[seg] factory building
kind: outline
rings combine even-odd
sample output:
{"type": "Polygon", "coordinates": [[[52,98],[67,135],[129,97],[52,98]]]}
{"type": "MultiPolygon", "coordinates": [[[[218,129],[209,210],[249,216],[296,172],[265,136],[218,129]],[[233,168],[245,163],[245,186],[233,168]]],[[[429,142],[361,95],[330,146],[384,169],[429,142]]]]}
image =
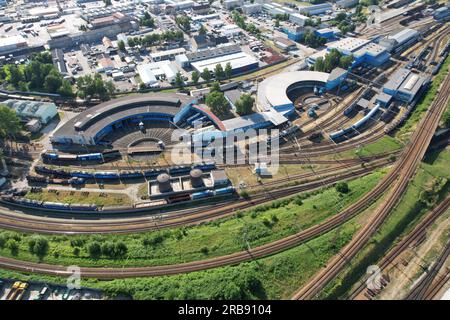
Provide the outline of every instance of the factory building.
{"type": "Polygon", "coordinates": [[[41,102],[20,100],[11,99],[2,102],[7,106],[15,111],[18,116],[23,120],[38,119],[41,124],[44,125],[48,124],[57,114],[57,109],[54,103],[41,102]]]}
{"type": "Polygon", "coordinates": [[[379,41],[379,44],[387,49],[390,53],[397,53],[403,51],[408,48],[411,44],[415,43],[420,37],[420,33],[417,30],[406,28],[392,35],[387,36],[379,41]]]}
{"type": "Polygon", "coordinates": [[[285,27],[283,28],[283,32],[285,32],[290,40],[297,41],[297,42],[301,40],[307,31],[314,32],[315,30],[314,28],[309,26],[305,27],[297,26],[293,26],[295,27],[285,27]]]}
{"type": "Polygon", "coordinates": [[[302,15],[298,13],[294,13],[289,16],[289,21],[299,26],[304,26],[306,22],[309,18],[308,16],[302,15]]]}
{"type": "Polygon", "coordinates": [[[309,6],[301,7],[299,8],[299,12],[302,14],[316,15],[325,13],[328,11],[333,11],[333,7],[331,3],[325,2],[327,3],[323,3],[309,6]]]}
{"type": "Polygon", "coordinates": [[[383,92],[399,100],[406,102],[411,102],[415,97],[426,81],[426,79],[415,73],[405,68],[401,68],[394,73],[390,78],[388,82],[383,86],[383,92]]]}
{"type": "Polygon", "coordinates": [[[189,64],[199,61],[223,56],[241,52],[242,50],[240,46],[232,44],[233,45],[226,45],[219,47],[211,49],[203,50],[195,52],[187,53],[186,55],[189,64]]]}
{"type": "Polygon", "coordinates": [[[450,18],[450,7],[447,3],[447,5],[439,8],[434,11],[433,17],[435,20],[442,21],[448,21],[450,18]]]}
{"type": "Polygon", "coordinates": [[[199,72],[202,72],[205,68],[213,72],[217,64],[222,65],[223,70],[229,62],[232,69],[232,75],[238,74],[258,68],[259,64],[259,60],[255,58],[244,52],[240,52],[227,55],[203,60],[191,63],[192,67],[199,72]]]}
{"type": "Polygon", "coordinates": [[[242,6],[242,9],[243,13],[248,14],[246,15],[258,13],[262,11],[262,5],[258,3],[255,3],[251,4],[247,4],[242,6]]]}
{"type": "Polygon", "coordinates": [[[242,0],[224,0],[223,3],[223,7],[228,10],[232,10],[239,7],[243,5],[244,1],[242,0]]]}
{"type": "Polygon", "coordinates": [[[341,8],[350,8],[357,5],[359,1],[360,0],[340,0],[336,2],[336,5],[341,8]]]}
{"type": "Polygon", "coordinates": [[[151,57],[153,61],[157,61],[168,60],[174,58],[179,55],[183,54],[187,51],[183,48],[177,48],[169,50],[156,52],[155,53],[151,53],[150,56],[151,57]]]}
{"type": "Polygon", "coordinates": [[[53,64],[58,71],[63,75],[67,75],[69,73],[68,72],[64,58],[64,54],[62,50],[60,49],[53,49],[51,52],[53,64]]]}
{"type": "Polygon", "coordinates": [[[328,40],[332,40],[339,36],[341,32],[340,31],[338,28],[323,28],[321,29],[315,30],[315,34],[318,36],[319,36],[328,40]]]}
{"type": "Polygon", "coordinates": [[[25,39],[21,36],[10,36],[8,37],[0,37],[0,53],[8,53],[23,49],[27,47],[28,45],[25,39]]]}
{"type": "Polygon", "coordinates": [[[381,65],[390,59],[390,55],[387,51],[387,49],[369,40],[349,37],[327,44],[327,50],[330,51],[334,49],[338,50],[341,54],[346,55],[353,55],[355,59],[353,65],[356,66],[365,63],[376,67],[381,65]]]}

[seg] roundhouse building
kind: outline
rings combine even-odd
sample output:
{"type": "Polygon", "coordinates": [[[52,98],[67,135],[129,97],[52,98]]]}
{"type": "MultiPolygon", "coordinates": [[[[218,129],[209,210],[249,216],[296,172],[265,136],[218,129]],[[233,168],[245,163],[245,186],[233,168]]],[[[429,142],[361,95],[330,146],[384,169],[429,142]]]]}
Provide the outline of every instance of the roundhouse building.
{"type": "Polygon", "coordinates": [[[287,116],[294,112],[295,109],[292,101],[289,97],[289,93],[297,89],[304,87],[321,87],[327,90],[331,90],[337,86],[345,78],[346,74],[345,70],[337,68],[330,73],[311,71],[300,71],[283,73],[267,78],[259,84],[257,95],[257,106],[263,111],[275,110],[285,116],[287,116]]]}
{"type": "Polygon", "coordinates": [[[144,120],[169,121],[173,121],[174,116],[184,107],[195,102],[193,98],[189,96],[180,94],[160,94],[144,94],[127,96],[99,104],[81,113],[67,122],[56,130],[50,138],[52,143],[91,145],[95,145],[110,132],[121,128],[128,123],[138,123],[144,120]]]}

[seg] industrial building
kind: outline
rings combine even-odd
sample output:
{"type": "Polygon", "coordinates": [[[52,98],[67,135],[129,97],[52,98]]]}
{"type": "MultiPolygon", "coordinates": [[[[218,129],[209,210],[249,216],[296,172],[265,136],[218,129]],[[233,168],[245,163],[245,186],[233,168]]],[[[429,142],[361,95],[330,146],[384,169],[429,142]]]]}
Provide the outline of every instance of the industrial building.
{"type": "Polygon", "coordinates": [[[243,13],[247,14],[253,14],[258,13],[262,11],[262,5],[258,3],[254,3],[252,4],[247,4],[242,6],[242,9],[243,13]]]}
{"type": "Polygon", "coordinates": [[[232,10],[239,7],[243,5],[244,1],[242,0],[224,0],[222,5],[223,5],[224,8],[228,10],[232,10]]]}
{"type": "Polygon", "coordinates": [[[62,50],[60,49],[53,49],[51,52],[53,64],[58,71],[63,75],[67,75],[69,73],[68,72],[64,58],[64,54],[62,50]]]}
{"type": "Polygon", "coordinates": [[[23,120],[38,119],[42,125],[46,125],[58,114],[56,106],[54,103],[41,102],[21,100],[10,99],[2,102],[7,106],[15,111],[18,116],[23,120]]]}
{"type": "Polygon", "coordinates": [[[237,53],[242,51],[241,47],[233,44],[234,45],[225,45],[215,48],[198,51],[196,52],[186,53],[186,56],[189,64],[199,61],[229,55],[237,53]]]}
{"type": "Polygon", "coordinates": [[[420,37],[420,32],[413,29],[406,28],[396,33],[391,35],[390,35],[380,40],[379,44],[387,49],[390,53],[397,53],[403,51],[408,48],[411,44],[415,43],[420,37]]]}
{"type": "Polygon", "coordinates": [[[389,60],[390,56],[386,48],[374,43],[369,40],[357,38],[348,37],[337,41],[327,44],[327,50],[330,51],[334,49],[338,50],[341,54],[346,55],[353,55],[354,59],[353,66],[357,66],[364,63],[377,67],[389,60]]]}
{"type": "Polygon", "coordinates": [[[302,15],[298,13],[294,13],[289,16],[289,21],[299,26],[304,26],[306,22],[309,18],[308,16],[302,15]]]}
{"type": "Polygon", "coordinates": [[[183,48],[176,48],[170,50],[155,52],[156,53],[151,53],[150,56],[154,62],[155,61],[168,60],[176,57],[178,55],[183,54],[187,51],[183,48]]]}
{"type": "Polygon", "coordinates": [[[275,46],[286,52],[288,51],[297,49],[297,46],[295,42],[291,40],[284,38],[280,37],[276,37],[273,39],[275,46]]]}
{"type": "Polygon", "coordinates": [[[328,40],[332,40],[338,37],[341,33],[339,29],[337,28],[323,28],[321,29],[315,30],[315,34],[318,36],[319,36],[328,40]]]}
{"type": "MultiPolygon", "coordinates": [[[[405,68],[401,68],[394,73],[389,79],[389,80],[383,87],[383,92],[388,95],[392,96],[394,98],[408,103],[412,101],[415,97],[426,81],[425,78],[405,68]]],[[[380,100],[380,102],[385,102],[387,97],[385,97],[384,101],[380,100]]]]}
{"type": "Polygon", "coordinates": [[[301,7],[299,8],[299,12],[303,14],[316,15],[325,13],[328,11],[332,11],[333,9],[333,7],[331,3],[326,2],[324,3],[309,6],[301,7]]]}
{"type": "Polygon", "coordinates": [[[230,63],[232,70],[233,75],[241,73],[252,70],[258,68],[259,64],[259,60],[255,58],[244,52],[240,52],[222,56],[216,57],[195,62],[191,63],[192,67],[199,72],[202,72],[205,68],[214,73],[215,66],[219,64],[225,69],[227,63],[230,63]]]}
{"type": "Polygon", "coordinates": [[[297,42],[301,40],[304,36],[306,32],[314,32],[315,30],[316,29],[310,26],[303,27],[299,26],[295,26],[291,27],[292,26],[286,26],[288,27],[283,27],[283,32],[285,32],[290,40],[297,41],[297,42]]]}
{"type": "Polygon", "coordinates": [[[25,39],[21,36],[11,36],[7,37],[0,37],[0,53],[8,53],[23,49],[27,47],[28,47],[28,45],[25,39]]]}
{"type": "Polygon", "coordinates": [[[439,8],[435,10],[434,15],[433,13],[433,18],[439,21],[448,21],[450,18],[450,5],[446,4],[448,5],[439,8]]]}
{"type": "Polygon", "coordinates": [[[132,123],[136,125],[141,121],[149,120],[162,121],[173,121],[174,117],[183,108],[195,102],[194,98],[183,94],[165,93],[149,94],[130,95],[102,103],[90,108],[74,117],[61,126],[51,135],[50,140],[53,143],[87,145],[95,145],[110,132],[121,128],[125,125],[132,123]]]}
{"type": "Polygon", "coordinates": [[[287,116],[293,113],[295,109],[292,100],[288,97],[289,93],[296,89],[306,87],[319,87],[328,90],[334,89],[346,76],[345,70],[339,69],[330,73],[311,71],[300,71],[280,73],[280,74],[270,77],[261,82],[258,87],[257,98],[257,105],[260,110],[267,111],[274,110],[283,115],[287,116]]]}

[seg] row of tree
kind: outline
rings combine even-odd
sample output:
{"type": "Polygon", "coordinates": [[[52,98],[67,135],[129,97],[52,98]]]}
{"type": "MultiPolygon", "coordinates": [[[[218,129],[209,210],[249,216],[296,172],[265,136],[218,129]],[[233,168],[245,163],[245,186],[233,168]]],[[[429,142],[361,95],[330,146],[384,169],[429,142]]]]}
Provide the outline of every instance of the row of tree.
{"type": "MultiPolygon", "coordinates": [[[[183,40],[183,31],[176,31],[170,30],[162,33],[155,33],[149,34],[143,37],[132,37],[128,38],[127,42],[129,47],[133,48],[137,46],[141,46],[148,47],[157,45],[164,41],[168,41],[183,40]]],[[[126,44],[122,40],[118,41],[118,50],[125,51],[126,44]]]]}

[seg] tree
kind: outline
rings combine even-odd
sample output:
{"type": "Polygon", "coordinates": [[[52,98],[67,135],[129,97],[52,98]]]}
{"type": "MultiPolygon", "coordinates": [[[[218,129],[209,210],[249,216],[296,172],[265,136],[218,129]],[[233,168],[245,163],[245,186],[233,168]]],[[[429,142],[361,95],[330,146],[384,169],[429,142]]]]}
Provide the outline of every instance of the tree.
{"type": "Polygon", "coordinates": [[[148,12],[147,11],[144,13],[144,17],[143,17],[139,20],[139,24],[142,26],[153,28],[155,26],[155,22],[154,20],[148,12]]]}
{"type": "Polygon", "coordinates": [[[242,94],[240,98],[236,101],[235,105],[236,107],[236,111],[239,115],[244,116],[242,115],[247,115],[253,112],[254,98],[249,94],[242,94]]]}
{"type": "Polygon", "coordinates": [[[205,27],[203,26],[205,25],[201,25],[200,29],[199,30],[199,34],[202,35],[206,35],[207,33],[207,31],[205,27]]]}
{"type": "Polygon", "coordinates": [[[228,110],[228,102],[224,96],[224,93],[215,91],[210,93],[206,96],[206,105],[210,108],[213,113],[218,114],[225,114],[228,110]]]}
{"type": "Polygon", "coordinates": [[[217,64],[215,67],[214,74],[216,79],[219,80],[223,79],[225,77],[225,73],[221,64],[217,64]]]}
{"type": "Polygon", "coordinates": [[[347,183],[345,182],[340,182],[336,184],[335,188],[337,192],[342,193],[348,193],[350,190],[347,183]]]}
{"type": "Polygon", "coordinates": [[[105,5],[105,7],[110,6],[112,5],[112,1],[110,0],[103,0],[103,1],[105,5]]]}
{"type": "Polygon", "coordinates": [[[134,38],[130,37],[131,38],[128,38],[127,42],[129,47],[133,48],[134,47],[136,46],[136,43],[134,38]]]}
{"type": "Polygon", "coordinates": [[[59,89],[58,92],[63,96],[69,97],[73,97],[74,95],[74,94],[72,86],[68,80],[64,79],[62,82],[62,84],[59,89]]]}
{"type": "Polygon", "coordinates": [[[10,249],[10,250],[13,255],[17,255],[19,250],[19,245],[17,241],[17,240],[11,238],[9,239],[8,239],[5,245],[6,248],[10,249]]]}
{"type": "Polygon", "coordinates": [[[190,25],[190,21],[189,17],[185,16],[177,16],[175,20],[179,27],[184,30],[186,31],[190,31],[191,27],[190,25]]]}
{"type": "Polygon", "coordinates": [[[221,92],[220,85],[220,83],[216,81],[212,84],[210,91],[211,92],[221,92]]]}
{"type": "Polygon", "coordinates": [[[339,61],[339,67],[344,68],[342,69],[347,69],[352,66],[354,59],[353,55],[349,55],[347,56],[341,56],[340,60],[339,61]]]}
{"type": "Polygon", "coordinates": [[[54,69],[45,77],[44,84],[44,88],[47,92],[52,93],[56,93],[61,86],[62,84],[62,79],[59,73],[54,69]]]}
{"type": "Polygon", "coordinates": [[[182,87],[183,85],[183,78],[180,72],[177,72],[175,76],[175,78],[174,82],[177,87],[182,87]]]}
{"type": "Polygon", "coordinates": [[[15,111],[4,105],[0,105],[0,138],[4,139],[9,137],[13,137],[17,135],[21,131],[21,127],[20,120],[15,112],[15,111]]]}
{"type": "Polygon", "coordinates": [[[18,70],[17,66],[10,64],[11,65],[6,65],[4,70],[6,75],[5,80],[15,86],[17,86],[19,82],[23,80],[23,76],[19,69],[18,70]]]}
{"type": "Polygon", "coordinates": [[[224,74],[225,72],[225,77],[228,79],[230,79],[232,75],[232,67],[230,62],[227,62],[227,63],[225,67],[224,74]]]}
{"type": "Polygon", "coordinates": [[[322,57],[318,57],[315,62],[314,67],[314,71],[318,71],[323,72],[324,70],[324,61],[322,57]]]}
{"type": "Polygon", "coordinates": [[[117,44],[118,44],[118,49],[123,52],[125,51],[125,44],[123,40],[119,40],[117,44]]]}
{"type": "Polygon", "coordinates": [[[96,241],[93,241],[88,244],[87,248],[89,255],[93,258],[97,258],[101,255],[102,251],[101,245],[96,241]]]}
{"type": "Polygon", "coordinates": [[[278,19],[277,18],[274,24],[274,27],[277,28],[281,27],[280,26],[280,20],[278,19]]]}
{"type": "Polygon", "coordinates": [[[211,78],[211,74],[209,70],[209,69],[206,68],[202,71],[201,76],[205,81],[209,81],[211,78]]]}
{"type": "Polygon", "coordinates": [[[30,252],[36,255],[41,258],[45,256],[47,254],[49,247],[48,240],[45,238],[41,236],[35,236],[30,239],[28,243],[30,252]]]}
{"type": "Polygon", "coordinates": [[[193,71],[191,77],[192,79],[192,83],[195,85],[197,85],[199,81],[200,75],[197,71],[193,71]]]}

